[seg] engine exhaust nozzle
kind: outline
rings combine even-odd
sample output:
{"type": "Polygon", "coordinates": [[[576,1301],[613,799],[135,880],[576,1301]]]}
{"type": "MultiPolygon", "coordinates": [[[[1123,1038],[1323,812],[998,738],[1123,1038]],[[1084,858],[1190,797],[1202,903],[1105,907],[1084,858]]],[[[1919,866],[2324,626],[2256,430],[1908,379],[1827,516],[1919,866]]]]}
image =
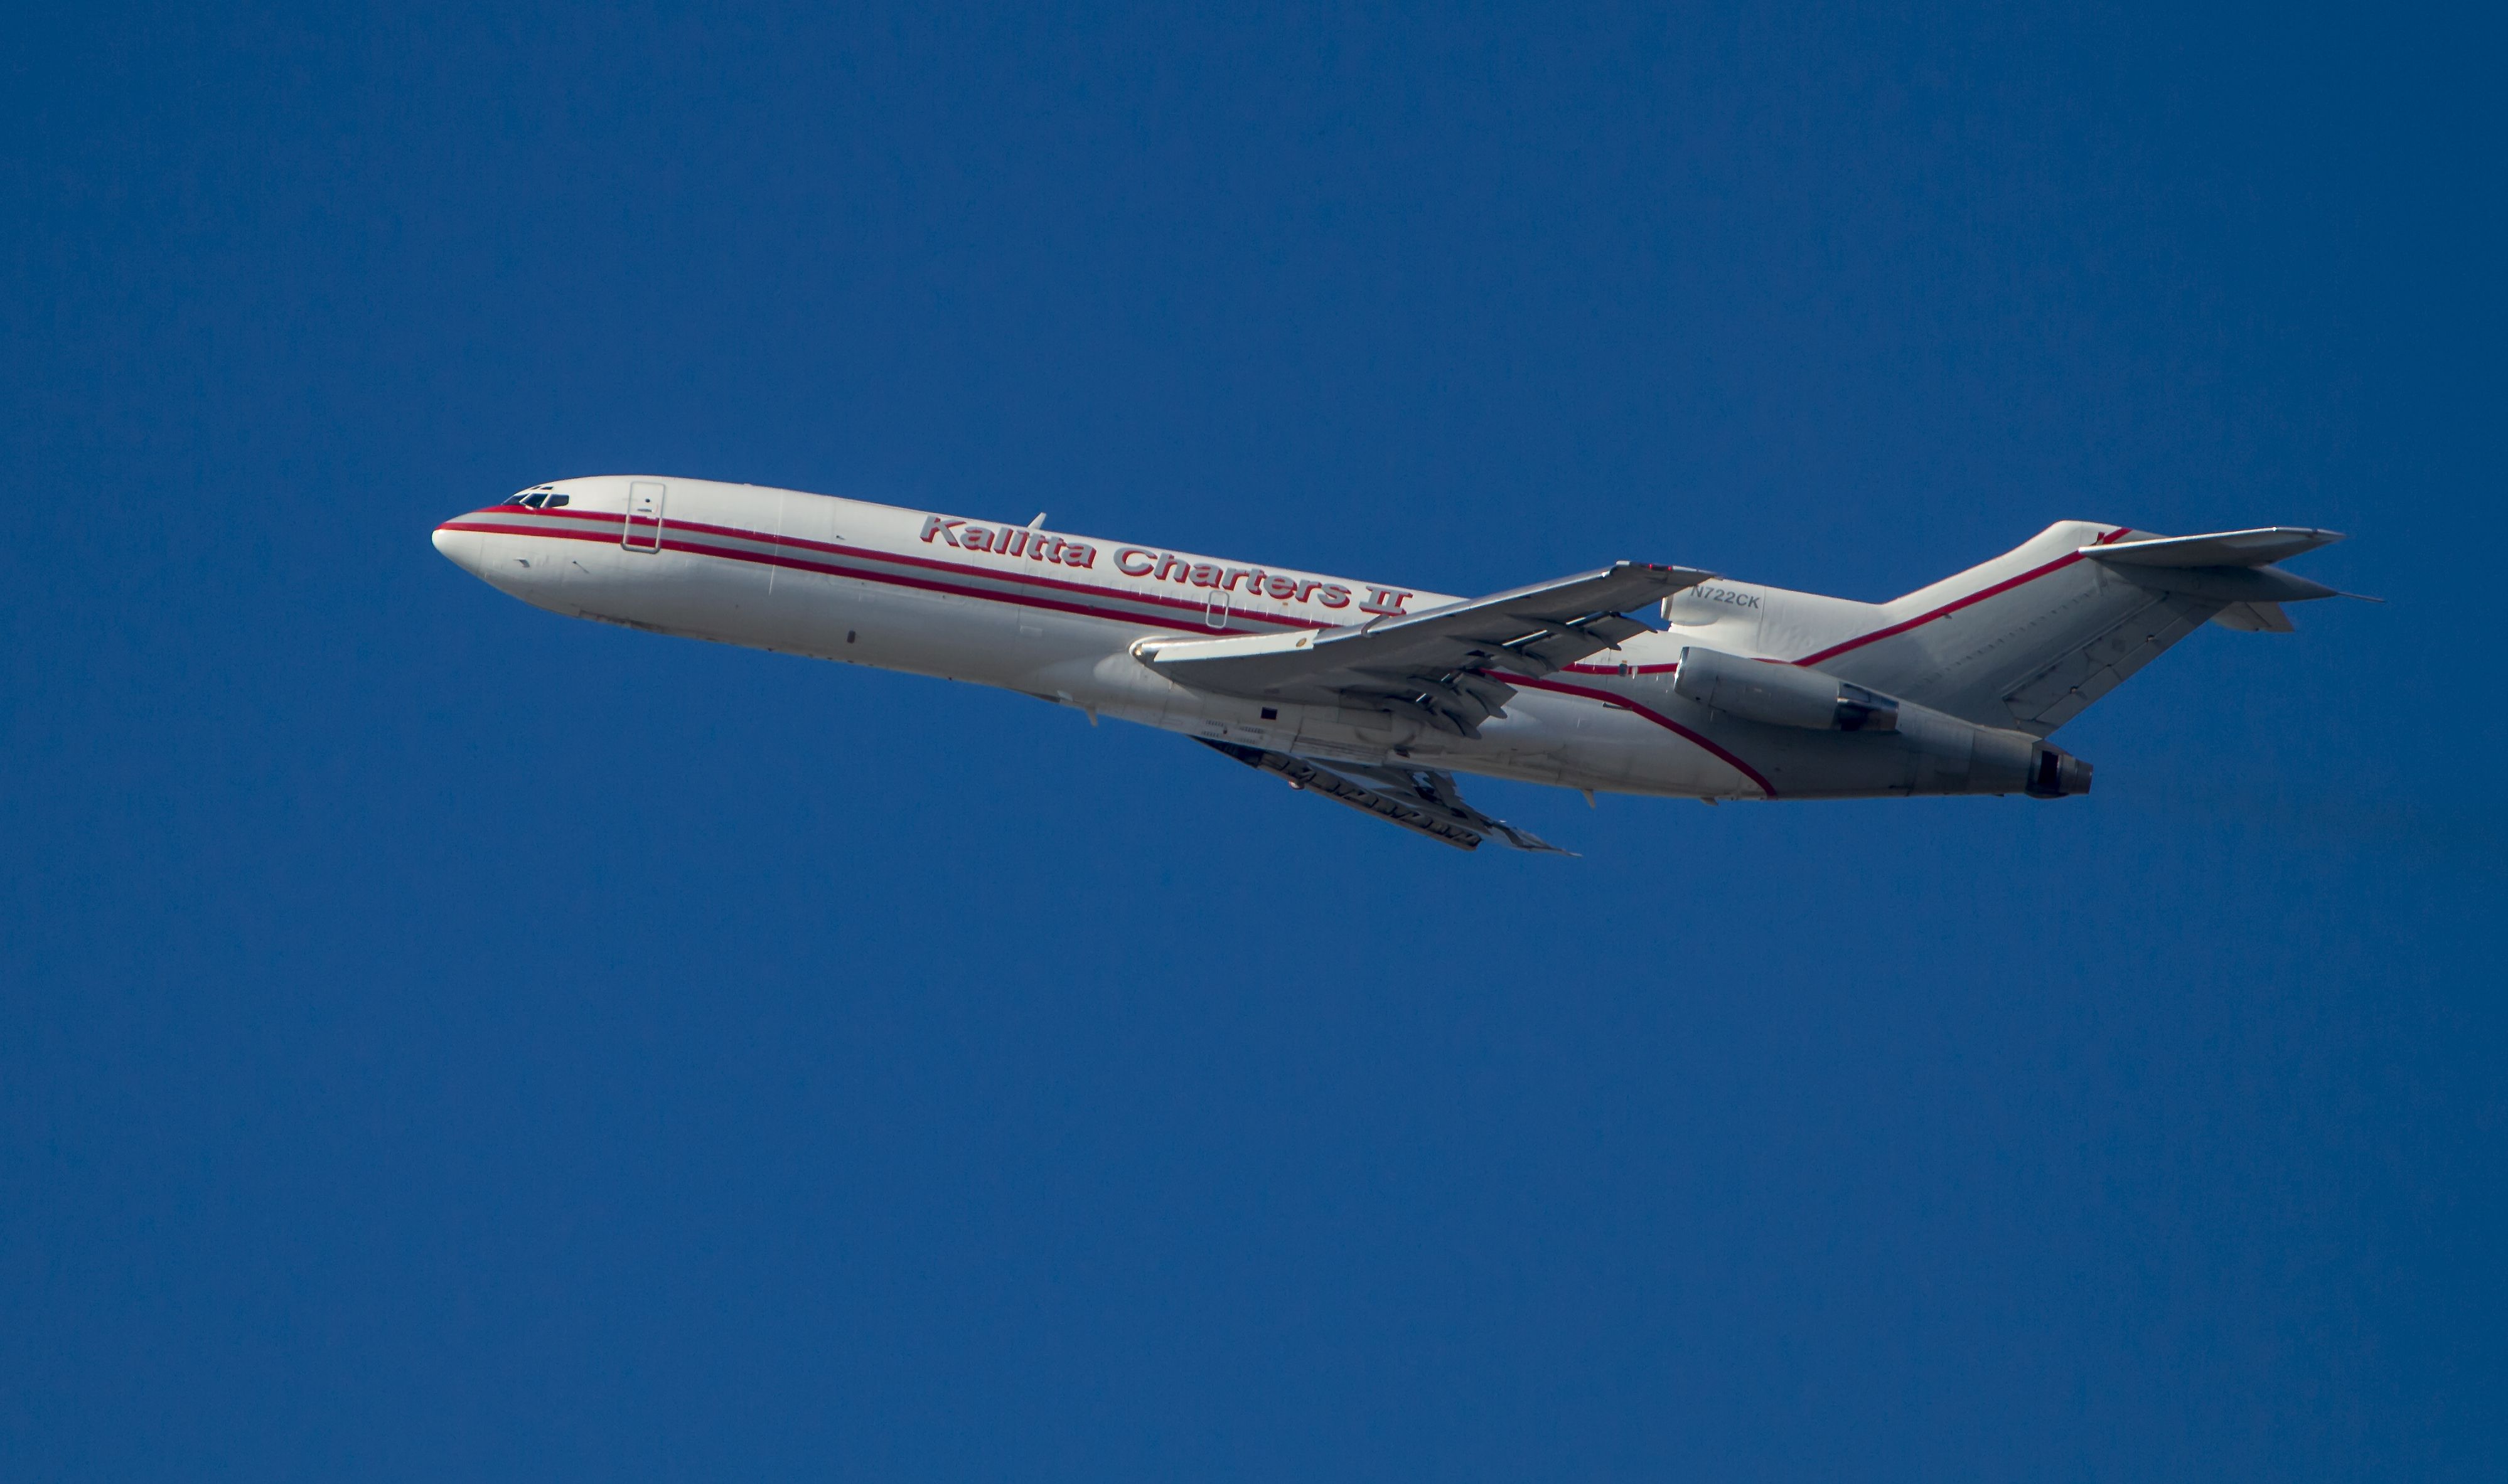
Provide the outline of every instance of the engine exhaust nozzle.
{"type": "Polygon", "coordinates": [[[2039,748],[2025,792],[2033,798],[2059,798],[2085,794],[2090,790],[2093,771],[2092,765],[2059,748],[2042,744],[2039,748]]]}

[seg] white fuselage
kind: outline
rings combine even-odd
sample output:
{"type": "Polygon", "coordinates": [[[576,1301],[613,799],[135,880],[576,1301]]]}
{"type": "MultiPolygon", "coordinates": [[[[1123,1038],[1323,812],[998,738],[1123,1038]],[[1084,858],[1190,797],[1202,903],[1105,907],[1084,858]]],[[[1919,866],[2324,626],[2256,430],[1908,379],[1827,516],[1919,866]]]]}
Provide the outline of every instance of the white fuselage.
{"type": "Polygon", "coordinates": [[[1359,763],[1396,763],[1593,790],[1716,799],[1973,791],[1927,760],[1927,738],[1860,738],[1761,726],[1705,709],[1671,689],[1680,646],[1706,636],[1746,653],[1718,626],[1761,622],[1743,586],[1717,583],[1680,595],[1672,633],[1645,633],[1588,662],[1534,679],[1508,678],[1520,694],[1472,740],[1383,712],[1199,692],[1171,681],[1135,656],[1144,639],[1333,629],[1455,601],[1448,595],[808,493],[703,481],[617,476],[561,481],[530,492],[564,506],[495,505],[444,523],[433,538],[443,554],[500,590],[545,609],[646,630],[1001,687],[1100,715],[1248,746],[1359,763]]]}

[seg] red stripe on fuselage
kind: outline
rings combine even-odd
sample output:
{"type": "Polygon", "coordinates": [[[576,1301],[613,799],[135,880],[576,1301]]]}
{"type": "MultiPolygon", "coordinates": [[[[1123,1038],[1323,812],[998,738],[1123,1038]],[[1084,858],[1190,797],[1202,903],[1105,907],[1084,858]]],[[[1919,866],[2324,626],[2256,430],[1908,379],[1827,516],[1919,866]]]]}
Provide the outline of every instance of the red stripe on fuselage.
{"type": "MultiPolygon", "coordinates": [[[[791,546],[1146,603],[1202,609],[1203,604],[915,557],[677,521],[663,526],[661,549],[967,597],[1128,624],[1151,624],[1150,617],[1040,597],[955,585],[892,572],[850,567],[773,553],[729,549],[671,539],[674,533],[692,530],[777,546],[791,546]]],[[[1491,676],[1504,683],[1620,706],[1692,742],[1741,772],[1773,800],[1778,795],[1768,780],[1748,763],[1710,739],[1621,694],[1499,670],[1491,676]]],[[[442,524],[439,529],[617,544],[618,513],[566,512],[535,513],[599,524],[606,528],[559,528],[544,525],[517,525],[460,519],[442,524]]],[[[1288,628],[1331,628],[1335,625],[1233,611],[1231,619],[1245,618],[1288,628]]],[[[1577,667],[1578,671],[1617,674],[1617,667],[1577,667]]],[[[1674,670],[1678,666],[1639,667],[1640,673],[1674,670]]]]}
{"type": "Polygon", "coordinates": [[[1624,695],[1560,682],[1552,679],[1525,677],[1499,670],[1490,676],[1509,685],[1536,689],[1599,701],[1622,707],[1679,736],[1726,763],[1752,780],[1770,800],[1779,796],[1767,778],[1740,757],[1709,738],[1624,695]]]}
{"type": "MultiPolygon", "coordinates": [[[[864,548],[689,521],[667,520],[660,526],[666,538],[674,532],[692,532],[862,560],[868,560],[1018,583],[1197,613],[1206,612],[1208,598],[1140,592],[1045,576],[1031,570],[989,567],[876,548],[864,548]]],[[[607,529],[588,536],[542,527],[447,523],[446,529],[494,529],[512,534],[563,536],[573,539],[613,540],[621,516],[618,512],[562,511],[532,512],[544,517],[598,524],[607,529]]],[[[1231,601],[1230,614],[1286,628],[1329,629],[1343,621],[1315,619],[1235,606],[1249,596],[1225,590],[1231,601]]],[[[680,544],[665,540],[665,548],[720,556],[753,555],[680,544]]],[[[650,528],[648,525],[639,525],[640,533],[650,528]]]]}
{"type": "MultiPolygon", "coordinates": [[[[2076,550],[2042,565],[1903,622],[1838,643],[1789,663],[1801,667],[1810,667],[1867,644],[1921,627],[1971,605],[2035,580],[2082,560],[2083,552],[2076,550]]],[[[2131,527],[2121,527],[2099,537],[2093,544],[2108,545],[2125,535],[2131,527]]]]}
{"type": "MultiPolygon", "coordinates": [[[[660,550],[717,558],[1040,608],[1153,628],[1161,621],[1154,615],[1119,611],[1059,598],[941,582],[897,572],[851,566],[784,554],[724,548],[678,538],[676,532],[698,528],[693,522],[665,526],[660,550]]],[[[1196,612],[1207,611],[1204,605],[1095,587],[862,549],[862,560],[895,562],[971,576],[1146,603],[1187,607],[1196,612]]],[[[444,529],[616,544],[618,539],[609,532],[459,521],[445,524],[444,529]]],[[[1331,627],[1233,609],[1231,619],[1288,627],[1331,627]]],[[[775,537],[718,529],[720,533],[766,544],[780,544],[775,537]]],[[[791,544],[832,553],[852,550],[797,541],[791,544]]]]}

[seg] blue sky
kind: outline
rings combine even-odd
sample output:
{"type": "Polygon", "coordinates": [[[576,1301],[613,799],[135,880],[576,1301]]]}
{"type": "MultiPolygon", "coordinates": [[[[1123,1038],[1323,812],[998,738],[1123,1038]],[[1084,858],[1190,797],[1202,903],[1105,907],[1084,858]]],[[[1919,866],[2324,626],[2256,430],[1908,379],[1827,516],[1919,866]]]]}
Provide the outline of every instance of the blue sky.
{"type": "Polygon", "coordinates": [[[65,8],[16,22],[5,95],[0,756],[0,1470],[31,1478],[2474,1478],[2504,1468],[2498,691],[2500,22],[2487,11],[2145,10],[1088,10],[65,8]],[[1188,743],[988,692],[571,624],[501,597],[434,556],[435,522],[542,478],[634,470],[784,485],[1474,593],[1636,558],[1878,599],[2076,517],[2183,532],[2286,522],[2354,532],[2302,569],[2391,604],[2312,604],[2287,638],[2205,630],[2063,733],[2100,771],[2090,799],[1709,808],[1481,784],[1475,798],[1584,856],[1459,855],[1294,794],[1188,743]]]}

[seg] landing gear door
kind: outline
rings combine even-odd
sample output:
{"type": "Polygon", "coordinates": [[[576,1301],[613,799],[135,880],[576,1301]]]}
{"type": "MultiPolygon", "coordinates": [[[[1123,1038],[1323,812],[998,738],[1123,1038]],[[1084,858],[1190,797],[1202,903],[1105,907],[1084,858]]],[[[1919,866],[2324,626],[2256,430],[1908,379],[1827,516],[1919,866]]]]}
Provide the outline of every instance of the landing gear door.
{"type": "Polygon", "coordinates": [[[627,551],[659,552],[662,537],[666,487],[662,482],[631,482],[629,503],[622,535],[622,545],[627,551]]]}

